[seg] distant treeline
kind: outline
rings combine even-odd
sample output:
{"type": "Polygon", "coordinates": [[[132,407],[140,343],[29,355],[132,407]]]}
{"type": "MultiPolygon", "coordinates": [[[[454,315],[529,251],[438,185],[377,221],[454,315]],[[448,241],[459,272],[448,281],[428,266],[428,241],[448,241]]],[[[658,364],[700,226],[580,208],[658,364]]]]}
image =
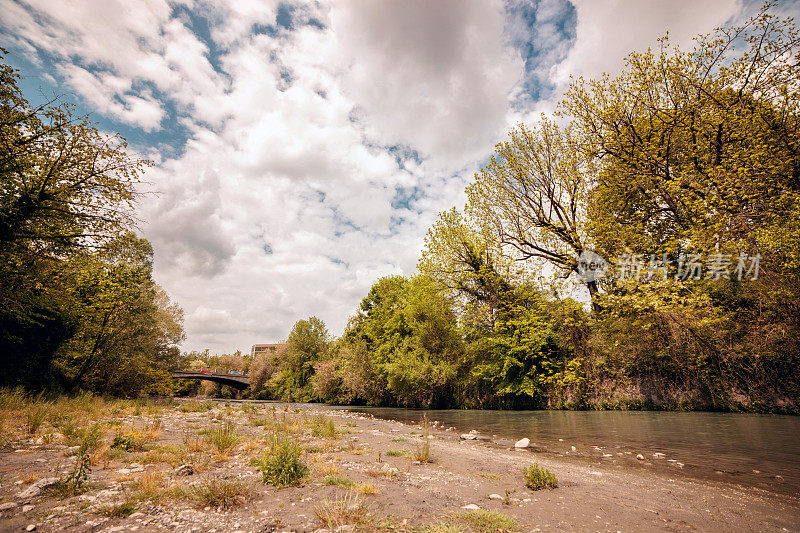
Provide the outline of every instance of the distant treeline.
{"type": "Polygon", "coordinates": [[[673,50],[665,37],[659,49],[629,55],[623,74],[594,81],[576,80],[559,104],[557,118],[515,128],[467,188],[467,206],[442,213],[428,234],[416,277],[384,277],[373,286],[340,339],[330,340],[324,325],[316,317],[296,323],[284,352],[242,362],[253,377],[253,396],[296,400],[429,407],[504,408],[654,408],[797,412],[800,407],[800,105],[800,38],[792,22],[771,16],[769,6],[741,28],[724,28],[697,40],[692,51],[673,50]],[[615,263],[603,279],[577,278],[589,250],[615,263]],[[583,284],[591,305],[582,305],[567,297],[576,280],[583,284]]]}

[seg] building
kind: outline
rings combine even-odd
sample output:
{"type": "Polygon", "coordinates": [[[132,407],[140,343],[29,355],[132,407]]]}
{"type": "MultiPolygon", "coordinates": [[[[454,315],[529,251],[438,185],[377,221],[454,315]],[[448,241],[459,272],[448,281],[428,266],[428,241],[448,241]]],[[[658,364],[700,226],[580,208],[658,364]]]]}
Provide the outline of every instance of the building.
{"type": "Polygon", "coordinates": [[[275,343],[273,344],[256,344],[251,347],[251,357],[254,357],[258,354],[264,353],[266,352],[270,353],[275,354],[279,348],[283,347],[287,343],[275,343]]]}

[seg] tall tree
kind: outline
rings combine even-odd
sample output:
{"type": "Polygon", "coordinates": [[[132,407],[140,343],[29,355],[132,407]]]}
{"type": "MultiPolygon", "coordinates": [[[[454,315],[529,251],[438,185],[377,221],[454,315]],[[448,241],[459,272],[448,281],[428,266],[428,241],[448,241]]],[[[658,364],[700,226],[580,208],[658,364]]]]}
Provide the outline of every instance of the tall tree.
{"type": "Polygon", "coordinates": [[[92,250],[99,250],[132,226],[135,189],[146,162],[130,155],[122,138],[102,135],[86,118],[75,116],[69,105],[33,107],[23,96],[18,86],[19,74],[3,62],[0,66],[0,353],[8,370],[0,382],[42,387],[47,379],[53,353],[79,326],[81,318],[73,313],[67,286],[70,279],[62,264],[92,250]]]}
{"type": "MultiPolygon", "coordinates": [[[[579,256],[588,248],[588,237],[586,229],[586,198],[595,173],[591,159],[585,158],[580,139],[572,127],[561,127],[543,117],[539,123],[532,127],[521,125],[511,131],[509,140],[498,144],[489,164],[476,174],[474,182],[467,187],[468,202],[467,211],[481,226],[492,230],[508,255],[523,262],[533,260],[541,264],[548,264],[565,278],[577,271],[579,256]]],[[[595,280],[589,280],[586,284],[593,301],[598,293],[595,280]]]]}

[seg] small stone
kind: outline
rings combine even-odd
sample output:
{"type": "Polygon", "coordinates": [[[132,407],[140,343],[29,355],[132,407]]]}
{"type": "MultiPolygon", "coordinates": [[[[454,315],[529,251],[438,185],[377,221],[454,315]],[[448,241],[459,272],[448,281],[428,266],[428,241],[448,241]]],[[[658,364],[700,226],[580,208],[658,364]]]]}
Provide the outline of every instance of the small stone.
{"type": "Polygon", "coordinates": [[[469,504],[461,507],[463,508],[461,509],[474,510],[478,510],[481,508],[475,504],[469,504]]]}
{"type": "Polygon", "coordinates": [[[22,508],[22,512],[25,513],[26,513],[34,509],[35,507],[36,506],[32,505],[28,504],[30,505],[24,505],[22,508]]]}
{"type": "Polygon", "coordinates": [[[654,454],[653,452],[653,457],[657,459],[661,459],[665,457],[665,454],[660,452],[655,452],[654,454]]]}
{"type": "Polygon", "coordinates": [[[180,476],[186,476],[193,475],[194,471],[192,464],[185,464],[178,467],[175,471],[175,475],[180,476]]]}
{"type": "Polygon", "coordinates": [[[7,511],[17,507],[17,503],[13,502],[5,502],[7,503],[0,504],[0,511],[7,511]]]}
{"type": "Polygon", "coordinates": [[[517,448],[525,448],[529,447],[531,441],[527,438],[523,438],[521,439],[515,443],[514,447],[517,448]]]}
{"type": "Polygon", "coordinates": [[[645,459],[643,455],[641,454],[637,454],[636,457],[637,460],[641,460],[643,461],[645,459]]]}
{"type": "Polygon", "coordinates": [[[459,437],[463,440],[474,440],[478,437],[474,434],[469,433],[467,434],[463,434],[459,437]]]}
{"type": "Polygon", "coordinates": [[[45,479],[38,480],[25,490],[17,494],[17,498],[25,499],[33,497],[38,495],[42,490],[42,489],[59,481],[59,478],[43,478],[45,479]]]}
{"type": "Polygon", "coordinates": [[[489,495],[488,494],[488,498],[494,500],[502,500],[503,498],[504,497],[498,494],[494,493],[489,495]]]}
{"type": "Polygon", "coordinates": [[[26,527],[26,531],[28,531],[28,532],[36,530],[37,526],[34,524],[30,524],[26,527]]]}
{"type": "Polygon", "coordinates": [[[574,446],[571,446],[571,450],[572,452],[576,452],[577,450],[576,446],[572,445],[574,446]]]}

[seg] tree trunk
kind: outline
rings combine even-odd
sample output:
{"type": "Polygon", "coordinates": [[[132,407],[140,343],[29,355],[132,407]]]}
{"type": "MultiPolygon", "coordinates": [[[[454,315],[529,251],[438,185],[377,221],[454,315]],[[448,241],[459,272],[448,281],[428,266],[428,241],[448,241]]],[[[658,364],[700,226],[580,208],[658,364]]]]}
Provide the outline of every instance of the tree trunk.
{"type": "Polygon", "coordinates": [[[598,314],[602,311],[602,307],[597,302],[597,297],[598,293],[597,284],[595,280],[593,280],[586,283],[590,296],[591,300],[592,310],[594,314],[598,314]]]}

